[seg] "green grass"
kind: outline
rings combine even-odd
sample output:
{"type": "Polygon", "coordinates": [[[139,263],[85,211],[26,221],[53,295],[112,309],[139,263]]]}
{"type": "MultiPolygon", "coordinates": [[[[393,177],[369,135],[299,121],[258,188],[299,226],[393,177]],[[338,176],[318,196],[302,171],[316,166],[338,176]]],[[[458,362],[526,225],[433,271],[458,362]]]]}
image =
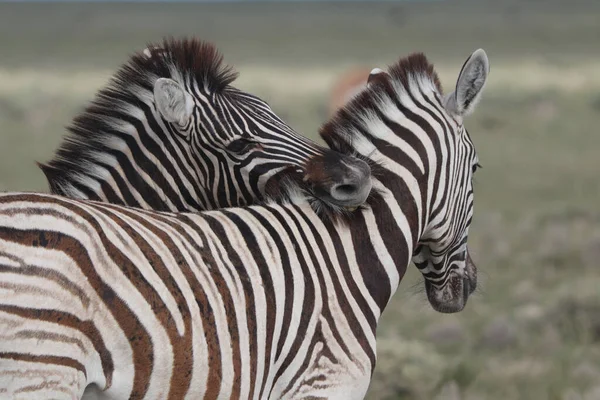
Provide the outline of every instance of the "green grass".
{"type": "Polygon", "coordinates": [[[471,298],[464,312],[447,316],[432,311],[425,298],[417,271],[411,268],[382,317],[378,335],[379,360],[368,399],[600,399],[600,168],[598,123],[600,116],[600,23],[600,3],[591,1],[565,2],[447,2],[431,4],[333,5],[242,5],[210,6],[176,5],[0,5],[0,125],[0,190],[45,190],[47,184],[33,162],[49,159],[68,123],[129,53],[166,34],[192,33],[214,40],[242,74],[237,85],[267,99],[276,111],[298,131],[314,138],[320,124],[326,119],[327,98],[333,79],[351,65],[384,66],[412,50],[423,50],[438,67],[445,88],[451,88],[464,58],[479,46],[485,48],[491,60],[491,78],[480,106],[466,124],[476,145],[483,168],[476,175],[476,212],[469,243],[480,272],[481,290],[471,298]]]}

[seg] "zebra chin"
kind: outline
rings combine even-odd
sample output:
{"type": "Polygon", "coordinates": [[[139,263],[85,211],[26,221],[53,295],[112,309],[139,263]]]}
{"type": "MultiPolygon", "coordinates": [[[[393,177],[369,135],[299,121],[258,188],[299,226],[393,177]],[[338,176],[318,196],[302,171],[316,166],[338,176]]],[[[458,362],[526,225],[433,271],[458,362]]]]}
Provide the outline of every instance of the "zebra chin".
{"type": "Polygon", "coordinates": [[[462,311],[466,305],[469,296],[476,290],[477,284],[477,268],[472,260],[468,251],[466,251],[465,265],[464,272],[462,275],[452,271],[447,280],[440,286],[436,286],[425,279],[425,286],[427,297],[433,309],[442,313],[454,313],[462,311]]]}

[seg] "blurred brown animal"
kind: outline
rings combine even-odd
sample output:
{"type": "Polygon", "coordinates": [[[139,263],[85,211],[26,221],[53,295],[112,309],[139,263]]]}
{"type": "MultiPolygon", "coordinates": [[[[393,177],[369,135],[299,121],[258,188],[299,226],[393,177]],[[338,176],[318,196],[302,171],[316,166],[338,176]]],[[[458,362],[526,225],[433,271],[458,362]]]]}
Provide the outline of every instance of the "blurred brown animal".
{"type": "Polygon", "coordinates": [[[363,89],[366,87],[367,81],[372,68],[360,67],[356,67],[349,70],[343,74],[337,79],[332,87],[330,94],[329,109],[329,116],[332,116],[339,108],[343,107],[346,103],[363,89]]]}

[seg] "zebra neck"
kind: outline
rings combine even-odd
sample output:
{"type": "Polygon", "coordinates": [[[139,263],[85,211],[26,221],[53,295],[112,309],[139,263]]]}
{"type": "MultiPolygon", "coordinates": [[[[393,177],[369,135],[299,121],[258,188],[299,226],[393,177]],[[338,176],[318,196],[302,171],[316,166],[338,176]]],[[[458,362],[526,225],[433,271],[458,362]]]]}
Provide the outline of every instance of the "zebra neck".
{"type": "MultiPolygon", "coordinates": [[[[384,182],[376,181],[375,185],[378,193],[363,210],[354,212],[348,219],[335,221],[324,220],[325,231],[316,235],[326,241],[331,240],[338,263],[344,273],[344,279],[350,287],[357,285],[372,313],[373,331],[376,327],[376,322],[396,290],[408,267],[420,233],[417,215],[421,201],[419,197],[411,197],[412,193],[401,179],[388,179],[384,182]]],[[[314,214],[311,208],[304,207],[304,215],[310,216],[314,214]]],[[[313,221],[319,218],[314,215],[313,221]]],[[[317,227],[322,224],[314,223],[317,227]]]]}
{"type": "MultiPolygon", "coordinates": [[[[412,255],[418,244],[428,223],[428,214],[432,200],[431,187],[428,177],[431,166],[427,164],[427,158],[410,157],[397,149],[390,149],[390,142],[397,140],[395,136],[386,140],[373,138],[375,148],[370,151],[371,161],[378,166],[375,173],[377,177],[373,187],[378,193],[370,203],[370,208],[362,214],[364,230],[369,235],[356,240],[357,243],[366,243],[366,246],[359,246],[363,254],[366,250],[370,255],[361,264],[361,269],[367,269],[371,282],[370,292],[382,312],[397,289],[412,259],[412,255]],[[396,157],[399,153],[403,157],[396,157]]],[[[359,236],[361,230],[352,227],[353,234],[359,236]]]]}
{"type": "Polygon", "coordinates": [[[434,197],[433,193],[440,188],[434,183],[440,181],[438,153],[441,146],[437,127],[433,126],[415,110],[404,106],[391,95],[383,100],[375,99],[366,102],[369,112],[348,113],[345,109],[336,119],[322,127],[321,134],[331,148],[349,154],[359,154],[370,163],[375,180],[374,187],[375,194],[369,200],[369,208],[351,218],[348,222],[357,264],[369,293],[382,312],[404,276],[414,252],[429,221],[428,217],[434,197]]]}
{"type": "Polygon", "coordinates": [[[168,132],[166,127],[149,106],[145,106],[140,102],[137,107],[112,108],[107,116],[105,109],[91,108],[76,119],[70,129],[71,135],[59,150],[54,160],[41,167],[50,182],[52,192],[72,198],[96,200],[159,211],[187,210],[192,211],[205,209],[212,200],[198,189],[204,186],[198,181],[197,166],[187,146],[180,144],[181,139],[168,132]],[[170,155],[177,154],[178,159],[170,155]]]}
{"type": "Polygon", "coordinates": [[[365,210],[350,221],[348,229],[352,237],[358,267],[370,294],[381,312],[382,312],[396,290],[406,271],[418,242],[421,232],[419,221],[423,219],[418,216],[422,203],[419,193],[412,191],[402,179],[389,179],[384,182],[376,182],[376,186],[382,196],[372,202],[370,208],[365,210]]]}

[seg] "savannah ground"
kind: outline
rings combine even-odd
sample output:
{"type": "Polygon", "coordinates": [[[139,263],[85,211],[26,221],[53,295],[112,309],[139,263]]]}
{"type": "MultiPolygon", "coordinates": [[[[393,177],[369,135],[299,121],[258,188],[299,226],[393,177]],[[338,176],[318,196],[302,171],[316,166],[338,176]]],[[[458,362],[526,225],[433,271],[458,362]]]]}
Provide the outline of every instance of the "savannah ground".
{"type": "Polygon", "coordinates": [[[412,51],[424,51],[439,70],[445,89],[450,92],[464,59],[479,46],[487,51],[492,66],[489,82],[480,106],[466,124],[477,147],[483,168],[476,175],[476,211],[469,242],[480,272],[481,289],[460,314],[444,315],[434,312],[427,302],[419,275],[412,266],[382,318],[378,334],[378,364],[368,399],[600,399],[600,64],[600,3],[596,1],[470,1],[414,3],[352,4],[289,4],[165,5],[71,4],[49,5],[0,4],[0,190],[46,190],[45,180],[33,161],[49,160],[68,124],[128,54],[165,35],[193,34],[215,42],[242,75],[235,84],[266,99],[281,116],[300,132],[313,138],[326,116],[328,90],[336,77],[354,65],[385,66],[412,51]]]}

